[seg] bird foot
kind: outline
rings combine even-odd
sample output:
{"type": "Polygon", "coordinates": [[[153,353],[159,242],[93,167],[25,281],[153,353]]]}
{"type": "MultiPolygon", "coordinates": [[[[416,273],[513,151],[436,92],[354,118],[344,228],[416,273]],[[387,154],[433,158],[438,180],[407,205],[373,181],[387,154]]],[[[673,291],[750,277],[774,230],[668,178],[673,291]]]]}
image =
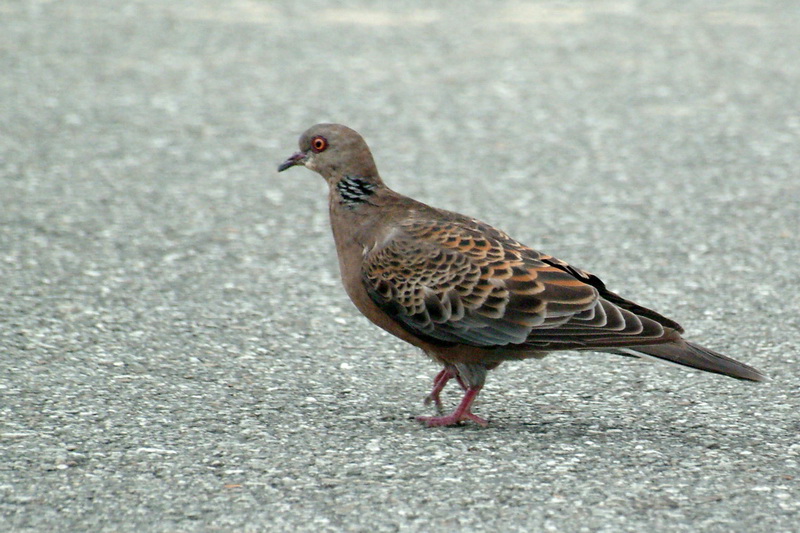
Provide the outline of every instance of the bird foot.
{"type": "MultiPolygon", "coordinates": [[[[461,422],[470,420],[484,427],[488,425],[487,421],[471,412],[471,407],[482,386],[476,386],[474,387],[468,387],[460,404],[450,415],[442,416],[420,416],[415,419],[423,423],[428,427],[436,427],[457,425],[461,422]]],[[[442,372],[436,379],[445,382],[453,377],[451,376],[441,377],[445,371],[442,372]]],[[[438,392],[435,387],[430,396],[436,394],[433,400],[434,402],[438,396],[438,392]]]]}
{"type": "Polygon", "coordinates": [[[438,412],[441,414],[443,409],[440,397],[441,392],[449,381],[454,378],[458,381],[462,389],[466,391],[468,388],[462,378],[458,375],[454,369],[450,367],[446,367],[435,376],[434,381],[434,385],[432,390],[424,399],[424,405],[434,404],[438,412]]]}
{"type": "Polygon", "coordinates": [[[423,404],[427,406],[433,403],[436,408],[438,412],[442,412],[443,406],[438,392],[436,393],[432,392],[426,396],[423,401],[423,404]]]}
{"type": "Polygon", "coordinates": [[[416,417],[416,420],[423,423],[428,427],[434,427],[453,426],[470,420],[484,427],[488,426],[488,421],[470,412],[460,413],[455,412],[446,416],[420,416],[416,417]]]}
{"type": "Polygon", "coordinates": [[[440,393],[451,378],[455,377],[449,369],[445,368],[437,374],[434,380],[434,385],[432,391],[424,398],[424,405],[428,405],[434,403],[438,412],[442,413],[442,403],[440,397],[440,393]]]}

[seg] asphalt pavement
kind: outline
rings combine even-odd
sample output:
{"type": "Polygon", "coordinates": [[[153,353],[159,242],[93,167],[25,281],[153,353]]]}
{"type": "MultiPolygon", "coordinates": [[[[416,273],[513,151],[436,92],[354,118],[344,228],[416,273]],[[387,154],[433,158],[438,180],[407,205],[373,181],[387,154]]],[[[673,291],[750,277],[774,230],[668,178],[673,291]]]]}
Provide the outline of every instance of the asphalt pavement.
{"type": "MultiPolygon", "coordinates": [[[[800,532],[800,7],[792,1],[756,2],[386,2],[7,0],[0,4],[0,531],[341,531],[800,532]],[[772,381],[756,384],[603,354],[567,353],[503,366],[492,373],[475,409],[490,425],[427,429],[415,422],[437,367],[424,356],[369,324],[352,306],[340,286],[322,179],[304,168],[277,174],[276,166],[296,149],[297,135],[316,122],[346,123],[366,136],[387,184],[420,200],[482,218],[530,245],[599,275],[611,289],[680,321],[691,339],[762,369],[772,381]]],[[[453,407],[461,396],[451,387],[443,397],[453,407]]]]}

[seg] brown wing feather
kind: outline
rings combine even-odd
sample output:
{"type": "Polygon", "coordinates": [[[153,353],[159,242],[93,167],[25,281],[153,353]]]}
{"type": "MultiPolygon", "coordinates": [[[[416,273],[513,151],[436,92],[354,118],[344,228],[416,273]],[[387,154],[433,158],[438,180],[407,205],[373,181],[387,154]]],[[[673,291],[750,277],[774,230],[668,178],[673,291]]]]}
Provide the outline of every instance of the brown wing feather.
{"type": "Polygon", "coordinates": [[[478,221],[452,213],[436,211],[435,216],[421,217],[404,222],[390,240],[366,256],[362,278],[368,293],[379,306],[406,329],[432,342],[442,344],[463,344],[487,348],[516,346],[520,351],[528,351],[629,344],[634,338],[641,345],[643,338],[655,339],[664,336],[662,324],[671,327],[672,322],[652,312],[659,320],[637,312],[641,308],[607,291],[601,281],[592,275],[524,246],[499,230],[478,221]]]}

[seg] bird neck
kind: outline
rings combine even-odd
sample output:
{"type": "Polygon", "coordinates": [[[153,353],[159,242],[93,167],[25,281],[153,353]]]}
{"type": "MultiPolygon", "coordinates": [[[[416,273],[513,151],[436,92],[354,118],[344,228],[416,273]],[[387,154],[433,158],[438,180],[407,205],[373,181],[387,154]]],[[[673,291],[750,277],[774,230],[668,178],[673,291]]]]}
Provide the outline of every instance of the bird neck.
{"type": "Polygon", "coordinates": [[[368,203],[378,189],[383,185],[379,178],[345,175],[333,187],[331,192],[336,196],[335,200],[343,207],[347,209],[355,209],[364,204],[368,203]]]}

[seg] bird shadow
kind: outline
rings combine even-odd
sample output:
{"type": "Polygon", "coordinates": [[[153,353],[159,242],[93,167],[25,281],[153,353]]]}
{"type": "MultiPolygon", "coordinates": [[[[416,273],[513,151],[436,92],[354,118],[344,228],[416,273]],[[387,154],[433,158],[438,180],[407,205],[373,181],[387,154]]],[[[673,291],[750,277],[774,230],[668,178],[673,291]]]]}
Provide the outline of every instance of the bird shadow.
{"type": "MultiPolygon", "coordinates": [[[[460,436],[473,438],[477,441],[498,439],[512,441],[526,440],[534,437],[539,444],[555,446],[573,446],[577,443],[589,441],[604,445],[640,443],[651,443],[654,447],[680,449],[727,449],[733,441],[737,447],[756,447],[763,442],[764,435],[757,430],[749,432],[746,426],[739,425],[727,426],[717,421],[710,423],[701,416],[694,420],[675,421],[646,419],[621,421],[607,418],[593,418],[589,415],[569,414],[535,420],[522,420],[511,418],[490,418],[488,427],[482,427],[470,422],[448,427],[428,428],[417,422],[420,432],[434,432],[438,435],[448,432],[456,433],[460,436]]],[[[413,422],[415,417],[407,417],[413,422]]]]}

